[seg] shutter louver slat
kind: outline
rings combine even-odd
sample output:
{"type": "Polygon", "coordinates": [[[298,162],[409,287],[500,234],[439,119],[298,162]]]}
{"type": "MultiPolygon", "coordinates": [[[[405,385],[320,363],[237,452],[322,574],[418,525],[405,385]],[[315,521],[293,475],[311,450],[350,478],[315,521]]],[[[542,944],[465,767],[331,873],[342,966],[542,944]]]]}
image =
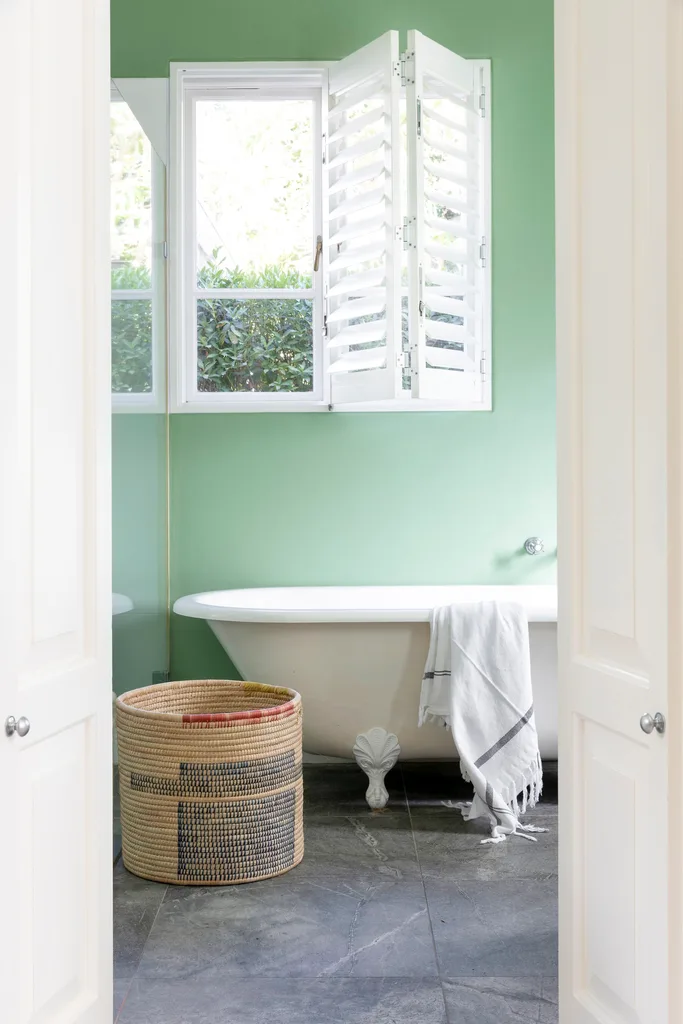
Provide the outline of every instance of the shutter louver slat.
{"type": "Polygon", "coordinates": [[[468,356],[465,351],[441,348],[430,346],[429,352],[427,358],[427,365],[434,369],[441,369],[454,370],[462,372],[473,369],[473,361],[468,356]]]}
{"type": "Polygon", "coordinates": [[[333,350],[343,347],[354,345],[383,342],[386,337],[387,324],[386,320],[376,320],[363,323],[346,326],[332,338],[328,345],[329,350],[333,350]]]}
{"type": "Polygon", "coordinates": [[[457,250],[449,246],[430,241],[424,245],[424,251],[429,255],[440,261],[457,265],[463,265],[467,259],[467,253],[462,250],[457,250]]]}
{"type": "Polygon", "coordinates": [[[336,245],[356,239],[366,237],[383,228],[386,222],[386,216],[383,211],[381,214],[347,223],[331,234],[329,240],[331,245],[336,245]]]}
{"type": "Polygon", "coordinates": [[[383,269],[378,269],[345,276],[335,285],[329,289],[329,296],[334,297],[350,293],[361,294],[364,290],[383,286],[385,283],[385,273],[383,269]]]}
{"type": "Polygon", "coordinates": [[[467,160],[468,152],[467,142],[457,140],[452,143],[448,143],[425,133],[424,138],[424,143],[437,152],[461,160],[467,160]]]}
{"type": "Polygon", "coordinates": [[[345,201],[334,207],[330,213],[330,220],[335,220],[339,218],[379,204],[384,201],[385,197],[384,187],[368,191],[345,201]]]}
{"type": "Polygon", "coordinates": [[[448,234],[457,239],[472,241],[478,241],[479,237],[465,228],[456,220],[451,220],[443,218],[437,218],[425,217],[425,224],[435,232],[448,234]]]}
{"type": "Polygon", "coordinates": [[[328,111],[328,120],[332,123],[336,123],[341,117],[368,100],[377,98],[381,91],[381,86],[383,75],[379,71],[361,84],[342,93],[340,97],[328,111]]]}
{"type": "Polygon", "coordinates": [[[385,243],[383,239],[379,239],[370,244],[347,250],[335,256],[329,263],[329,270],[331,274],[336,274],[351,267],[356,267],[362,264],[376,261],[382,258],[385,251],[385,243]]]}
{"type": "Polygon", "coordinates": [[[474,289],[474,285],[470,282],[460,275],[448,272],[438,270],[429,266],[425,268],[424,275],[425,281],[449,290],[447,294],[458,295],[471,293],[474,289]]]}
{"type": "Polygon", "coordinates": [[[469,306],[463,300],[450,297],[449,293],[448,295],[431,288],[426,288],[424,292],[426,306],[431,312],[451,315],[461,317],[471,316],[475,311],[469,306]]]}
{"type": "Polygon", "coordinates": [[[425,331],[427,338],[434,341],[438,341],[459,343],[467,340],[471,336],[463,326],[433,319],[427,318],[425,326],[425,331]]]}
{"type": "Polygon", "coordinates": [[[373,289],[373,293],[362,298],[351,299],[344,302],[328,315],[328,324],[335,324],[341,321],[347,321],[367,316],[371,316],[384,311],[386,302],[385,289],[373,289]]]}
{"type": "MultiPolygon", "coordinates": [[[[427,101],[447,99],[452,105],[461,109],[467,114],[479,115],[471,86],[468,95],[454,86],[450,86],[442,79],[426,78],[424,85],[424,96],[427,101]]],[[[430,40],[433,46],[439,45],[430,40]]]]}
{"type": "Polygon", "coordinates": [[[386,348],[376,348],[363,350],[349,351],[330,364],[328,372],[332,374],[344,373],[386,368],[386,348]]]}
{"type": "Polygon", "coordinates": [[[377,124],[379,121],[386,122],[387,112],[384,104],[370,111],[366,114],[360,117],[345,121],[341,125],[329,138],[328,143],[331,145],[341,140],[366,129],[366,127],[377,124]]]}
{"type": "Polygon", "coordinates": [[[380,149],[389,142],[389,135],[388,131],[374,133],[370,138],[364,139],[349,147],[342,148],[339,152],[337,156],[332,157],[329,161],[329,170],[333,170],[339,166],[348,164],[361,157],[380,149]]]}
{"type": "Polygon", "coordinates": [[[432,120],[445,127],[450,128],[459,133],[466,133],[476,138],[476,133],[471,131],[459,122],[445,115],[440,111],[429,107],[425,105],[422,112],[427,121],[432,120]]]}
{"type": "Polygon", "coordinates": [[[385,171],[385,162],[383,160],[368,164],[363,166],[354,172],[340,175],[334,182],[329,184],[328,189],[328,195],[331,196],[356,186],[361,185],[379,178],[383,178],[385,171]]]}
{"type": "Polygon", "coordinates": [[[432,190],[426,187],[425,192],[425,198],[434,205],[449,209],[454,212],[458,212],[466,214],[473,214],[477,211],[475,207],[453,196],[443,192],[432,190]]]}
{"type": "Polygon", "coordinates": [[[427,173],[435,178],[443,180],[453,184],[463,186],[474,192],[476,189],[476,185],[466,173],[450,164],[441,164],[430,161],[424,161],[424,169],[427,173]]]}
{"type": "Polygon", "coordinates": [[[401,386],[400,368],[394,352],[397,341],[400,346],[400,211],[397,207],[399,194],[400,158],[397,142],[400,129],[399,115],[398,34],[392,31],[329,69],[328,123],[332,129],[327,141],[326,165],[328,206],[325,262],[327,286],[328,373],[331,379],[331,402],[333,406],[395,397],[401,386]]]}

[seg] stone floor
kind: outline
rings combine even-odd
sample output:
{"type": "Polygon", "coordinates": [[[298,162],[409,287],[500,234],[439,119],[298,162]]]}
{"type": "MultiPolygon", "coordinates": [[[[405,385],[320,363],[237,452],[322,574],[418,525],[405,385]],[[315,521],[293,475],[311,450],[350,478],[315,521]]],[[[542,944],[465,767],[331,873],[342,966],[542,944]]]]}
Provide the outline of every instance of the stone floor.
{"type": "Polygon", "coordinates": [[[306,767],[305,858],[300,866],[278,879],[224,888],[174,887],[143,881],[126,872],[119,858],[114,877],[115,960],[115,1019],[118,1024],[529,1024],[557,1023],[557,778],[547,769],[545,798],[531,816],[551,829],[534,843],[518,836],[498,845],[480,846],[481,825],[464,823],[458,810],[447,808],[441,801],[466,796],[455,765],[405,765],[395,768],[387,779],[392,799],[384,812],[370,812],[364,800],[364,777],[354,765],[306,767]]]}

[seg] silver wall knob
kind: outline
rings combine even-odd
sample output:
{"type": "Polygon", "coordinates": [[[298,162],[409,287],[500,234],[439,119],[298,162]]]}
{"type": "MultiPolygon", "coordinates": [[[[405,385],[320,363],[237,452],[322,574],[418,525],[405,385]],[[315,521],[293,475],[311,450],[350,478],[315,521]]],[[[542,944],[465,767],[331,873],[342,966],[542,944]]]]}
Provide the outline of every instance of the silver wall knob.
{"type": "Polygon", "coordinates": [[[7,736],[11,736],[16,733],[20,737],[26,736],[30,730],[30,723],[28,719],[22,716],[18,720],[13,717],[15,716],[9,716],[5,722],[5,729],[7,736]]]}
{"type": "Polygon", "coordinates": [[[653,716],[646,712],[640,719],[640,728],[648,735],[655,731],[660,734],[664,733],[666,724],[664,716],[658,712],[653,716]]]}
{"type": "Polygon", "coordinates": [[[535,555],[543,553],[545,549],[544,542],[540,537],[530,537],[525,541],[524,548],[527,554],[531,555],[535,555]]]}

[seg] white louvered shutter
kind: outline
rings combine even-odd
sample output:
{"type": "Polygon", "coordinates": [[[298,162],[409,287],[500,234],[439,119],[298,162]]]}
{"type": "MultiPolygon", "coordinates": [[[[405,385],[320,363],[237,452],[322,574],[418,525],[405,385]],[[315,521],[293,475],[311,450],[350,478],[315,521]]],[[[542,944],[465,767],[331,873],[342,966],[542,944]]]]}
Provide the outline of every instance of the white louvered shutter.
{"type": "Polygon", "coordinates": [[[330,68],[325,172],[326,232],[326,324],[330,399],[333,406],[390,399],[401,395],[401,284],[400,135],[399,107],[401,87],[398,33],[392,30],[330,68]]]}
{"type": "Polygon", "coordinates": [[[466,60],[416,31],[409,31],[406,57],[408,140],[408,168],[409,328],[413,398],[452,402],[463,408],[490,409],[490,237],[489,124],[486,114],[489,73],[489,62],[466,60]]]}

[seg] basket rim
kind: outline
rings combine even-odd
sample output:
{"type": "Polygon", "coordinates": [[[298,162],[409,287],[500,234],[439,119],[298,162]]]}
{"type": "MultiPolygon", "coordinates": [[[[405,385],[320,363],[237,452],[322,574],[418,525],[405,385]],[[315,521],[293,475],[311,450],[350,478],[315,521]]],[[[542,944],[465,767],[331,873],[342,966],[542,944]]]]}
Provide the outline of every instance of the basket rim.
{"type": "Polygon", "coordinates": [[[251,720],[255,722],[268,718],[287,716],[293,713],[301,703],[301,696],[299,692],[287,687],[279,687],[247,680],[203,679],[185,679],[150,685],[127,691],[116,698],[115,706],[125,714],[135,716],[149,720],[157,720],[169,722],[198,723],[206,722],[227,723],[242,720],[251,720]],[[146,692],[177,688],[185,685],[202,683],[219,684],[235,688],[248,686],[263,692],[280,694],[290,698],[281,704],[266,708],[245,709],[232,712],[202,713],[167,712],[156,710],[149,710],[131,705],[126,699],[146,692]]]}

